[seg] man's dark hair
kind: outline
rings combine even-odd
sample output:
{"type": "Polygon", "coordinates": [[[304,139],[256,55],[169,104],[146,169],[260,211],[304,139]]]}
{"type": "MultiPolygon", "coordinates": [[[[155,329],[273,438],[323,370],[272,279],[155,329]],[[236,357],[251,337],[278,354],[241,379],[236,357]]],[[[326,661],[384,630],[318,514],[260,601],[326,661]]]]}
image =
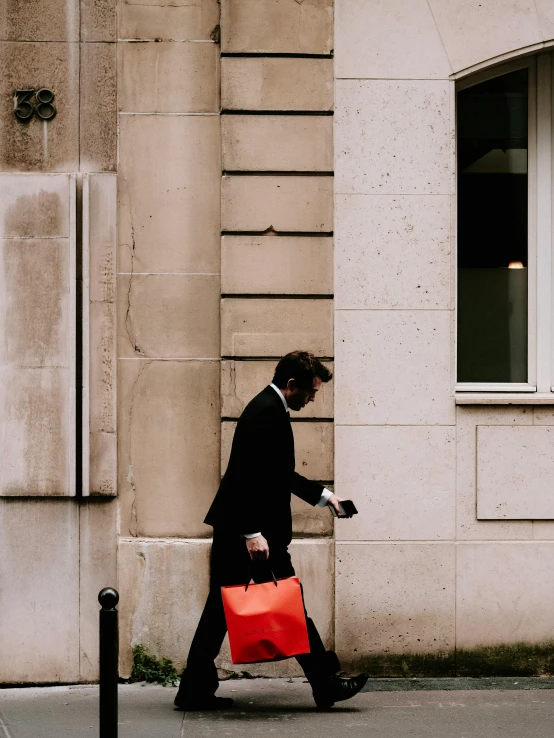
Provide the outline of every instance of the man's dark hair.
{"type": "Polygon", "coordinates": [[[303,389],[312,389],[314,377],[318,377],[325,383],[332,379],[332,374],[312,353],[304,351],[294,351],[284,356],[279,362],[274,372],[273,383],[280,389],[285,388],[289,379],[295,379],[296,383],[303,389]]]}

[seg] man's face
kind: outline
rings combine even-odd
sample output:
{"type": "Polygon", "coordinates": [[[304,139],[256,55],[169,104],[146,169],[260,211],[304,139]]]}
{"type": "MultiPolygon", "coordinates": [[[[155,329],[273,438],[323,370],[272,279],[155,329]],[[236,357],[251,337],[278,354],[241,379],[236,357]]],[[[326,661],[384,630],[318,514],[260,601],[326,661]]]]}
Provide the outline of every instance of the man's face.
{"type": "Polygon", "coordinates": [[[315,377],[311,389],[307,389],[298,387],[294,379],[290,379],[287,386],[288,391],[287,403],[290,409],[297,411],[299,411],[309,403],[314,401],[317,393],[322,385],[322,381],[319,377],[315,377]]]}

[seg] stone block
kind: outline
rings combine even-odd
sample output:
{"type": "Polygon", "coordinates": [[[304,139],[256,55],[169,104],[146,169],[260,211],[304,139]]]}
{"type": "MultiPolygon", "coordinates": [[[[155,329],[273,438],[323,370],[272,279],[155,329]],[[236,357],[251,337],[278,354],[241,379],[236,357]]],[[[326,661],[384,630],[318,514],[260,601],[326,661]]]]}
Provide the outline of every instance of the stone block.
{"type": "Polygon", "coordinates": [[[119,441],[119,493],[121,497],[121,535],[154,536],[203,537],[210,534],[210,529],[202,522],[220,483],[220,447],[219,362],[187,361],[135,361],[119,361],[118,373],[119,441]]]}
{"type": "Polygon", "coordinates": [[[44,41],[79,42],[79,0],[24,0],[24,2],[4,2],[0,11],[0,41],[26,41],[37,42],[44,41]]]}
{"type": "Polygon", "coordinates": [[[544,405],[546,406],[533,406],[533,425],[539,425],[554,426],[554,406],[544,405]]]}
{"type": "Polygon", "coordinates": [[[353,667],[364,667],[364,657],[400,654],[437,654],[454,649],[456,608],[455,599],[455,547],[453,543],[374,543],[359,544],[336,542],[336,620],[340,625],[336,633],[336,647],[340,659],[353,667]]]}
{"type": "Polygon", "coordinates": [[[219,48],[214,44],[206,43],[142,42],[123,42],[118,44],[119,66],[119,110],[127,112],[219,112],[219,48]]]}
{"type": "MultiPolygon", "coordinates": [[[[0,96],[6,101],[0,113],[0,136],[3,142],[0,153],[0,171],[36,171],[57,172],[78,171],[79,163],[79,62],[79,45],[72,43],[15,43],[5,42],[0,44],[0,67],[3,71],[0,80],[0,96]],[[15,89],[36,89],[38,83],[54,91],[57,114],[51,121],[43,122],[36,115],[27,123],[22,123],[15,116],[11,102],[15,89]]],[[[18,7],[36,7],[39,2],[17,3],[18,7]]],[[[64,28],[57,13],[55,22],[60,28],[64,28]]]]}
{"type": "Polygon", "coordinates": [[[330,232],[333,228],[333,178],[322,176],[224,176],[221,182],[221,194],[222,230],[227,231],[253,231],[260,232],[271,230],[286,232],[330,232]]]}
{"type": "Polygon", "coordinates": [[[549,643],[552,639],[552,619],[554,615],[554,595],[551,587],[545,585],[554,573],[554,544],[550,542],[515,542],[471,542],[459,544],[457,548],[456,637],[458,648],[467,648],[524,643],[549,643]]]}
{"type": "Polygon", "coordinates": [[[254,57],[222,57],[221,62],[221,106],[225,110],[298,111],[329,111],[333,109],[333,59],[254,57]]]}
{"type": "MultiPolygon", "coordinates": [[[[333,649],[334,642],[334,546],[332,541],[308,539],[309,540],[295,539],[289,548],[294,568],[303,585],[307,612],[314,622],[326,647],[333,649]]],[[[284,677],[303,676],[302,670],[294,658],[278,662],[240,665],[233,665],[231,660],[227,636],[216,664],[225,671],[245,671],[253,676],[268,677],[284,677]]]]}
{"type": "Polygon", "coordinates": [[[332,422],[293,422],[292,427],[295,440],[296,456],[296,471],[309,478],[325,482],[332,482],[334,478],[334,428],[332,422]]]}
{"type": "Polygon", "coordinates": [[[329,295],[333,293],[333,239],[329,237],[303,237],[223,236],[221,243],[221,273],[223,294],[324,294],[329,295]]]}
{"type": "Polygon", "coordinates": [[[335,69],[337,78],[418,79],[448,78],[452,71],[428,3],[423,0],[415,0],[408,3],[401,0],[379,0],[372,2],[370,8],[356,0],[345,0],[337,5],[335,28],[335,69]]]}
{"type": "Polygon", "coordinates": [[[66,238],[70,236],[69,215],[69,199],[68,195],[69,177],[62,175],[37,175],[32,177],[3,173],[0,177],[0,232],[4,238],[66,238]]]}
{"type": "Polygon", "coordinates": [[[456,517],[456,539],[461,540],[529,540],[533,538],[534,525],[532,521],[501,520],[485,521],[477,519],[477,425],[521,426],[533,424],[533,411],[529,406],[496,406],[458,406],[456,422],[457,474],[456,517]]]}
{"type": "Polygon", "coordinates": [[[340,497],[353,499],[360,514],[349,520],[336,520],[336,539],[346,541],[392,541],[453,539],[455,534],[456,490],[456,463],[455,428],[441,426],[345,426],[336,430],[336,492],[340,497]]]}
{"type": "Polygon", "coordinates": [[[233,115],[222,116],[222,135],[223,169],[229,171],[269,171],[328,172],[333,170],[333,119],[329,116],[233,115]]]}
{"type": "Polygon", "coordinates": [[[477,431],[477,519],[503,519],[554,519],[554,504],[552,500],[552,479],[554,471],[554,426],[494,426],[478,425],[477,431]]]}
{"type": "Polygon", "coordinates": [[[214,38],[219,22],[219,0],[159,0],[155,5],[149,0],[119,0],[119,39],[140,39],[181,41],[200,40],[207,41],[214,38]]]}
{"type": "Polygon", "coordinates": [[[218,273],[220,269],[220,185],[221,179],[220,146],[220,122],[217,116],[124,116],[120,117],[119,211],[118,216],[119,240],[119,270],[125,272],[169,272],[218,273]],[[138,149],[142,152],[140,157],[135,156],[138,149]]]}
{"type": "Polygon", "coordinates": [[[452,308],[451,287],[451,205],[449,196],[338,195],[336,199],[335,260],[336,269],[335,304],[337,309],[448,309],[452,308]]]}
{"type": "Polygon", "coordinates": [[[336,313],[336,348],[335,415],[337,424],[402,425],[453,425],[455,421],[455,407],[452,390],[450,340],[451,333],[450,312],[425,310],[413,311],[353,311],[341,310],[336,313]]]}
{"type": "Polygon", "coordinates": [[[81,40],[87,42],[111,42],[116,41],[117,35],[117,0],[81,0],[80,10],[81,22],[81,40]]]}
{"type": "Polygon", "coordinates": [[[2,311],[3,339],[0,349],[0,365],[31,367],[69,367],[71,353],[70,314],[73,309],[71,302],[72,288],[70,281],[70,240],[49,238],[31,239],[12,238],[0,241],[0,247],[3,265],[3,307],[2,311]]]}
{"type": "Polygon", "coordinates": [[[539,23],[541,28],[543,40],[548,41],[554,39],[554,7],[550,1],[551,0],[536,0],[535,3],[539,19],[539,23]]]}
{"type": "Polygon", "coordinates": [[[288,299],[265,299],[225,298],[221,304],[221,355],[227,357],[280,357],[293,350],[308,350],[320,357],[330,357],[333,353],[333,323],[332,300],[288,299]]]}
{"type": "Polygon", "coordinates": [[[222,38],[221,43],[223,52],[263,52],[315,54],[329,54],[333,48],[333,0],[304,0],[300,3],[287,0],[222,0],[221,17],[222,38]]]}
{"type": "MultiPolygon", "coordinates": [[[[312,506],[297,497],[293,495],[291,501],[293,535],[293,539],[303,538],[326,537],[332,537],[334,529],[333,517],[330,511],[327,507],[312,506]]],[[[332,485],[327,485],[327,489],[332,490],[332,485]]]]}
{"type": "Polygon", "coordinates": [[[341,80],[336,83],[335,147],[337,164],[335,190],[339,194],[454,194],[454,170],[453,147],[454,129],[453,104],[453,82],[435,80],[403,81],[378,80],[341,80]]]}
{"type": "Polygon", "coordinates": [[[490,0],[486,3],[481,3],[477,0],[430,0],[429,4],[454,72],[460,71],[473,65],[517,49],[539,43],[543,40],[536,6],[532,0],[513,0],[507,3],[502,0],[490,0]]]}
{"type": "Polygon", "coordinates": [[[81,45],[80,110],[80,170],[86,172],[116,171],[117,166],[117,101],[116,78],[116,45],[104,43],[87,43],[81,45]]]}
{"type": "MultiPolygon", "coordinates": [[[[119,545],[120,619],[120,676],[130,676],[132,661],[131,650],[133,645],[141,644],[159,658],[170,657],[179,671],[185,666],[187,654],[208,593],[208,569],[210,542],[197,540],[151,540],[122,538],[119,545]]],[[[332,541],[323,540],[293,541],[290,550],[297,574],[303,582],[308,612],[314,620],[327,647],[332,647],[334,638],[333,581],[334,561],[332,541]]],[[[244,667],[250,673],[261,675],[284,676],[301,674],[295,660],[267,664],[250,664],[244,667]]],[[[238,670],[230,662],[227,642],[217,663],[223,669],[238,670]]]]}
{"type": "Polygon", "coordinates": [[[0,417],[2,421],[2,432],[0,440],[0,454],[4,461],[0,470],[0,496],[70,496],[75,494],[73,475],[74,453],[71,442],[74,433],[73,406],[74,399],[70,395],[69,369],[61,367],[26,368],[22,367],[1,367],[0,372],[0,417]]]}
{"type": "Polygon", "coordinates": [[[0,577],[5,605],[0,608],[0,630],[2,634],[2,645],[0,651],[0,682],[9,684],[26,683],[76,683],[79,678],[79,507],[62,500],[0,500],[0,577]],[[5,597],[9,592],[9,604],[5,597]]]}
{"type": "Polygon", "coordinates": [[[455,429],[442,426],[338,426],[336,433],[336,460],[335,489],[339,496],[353,499],[361,514],[350,520],[337,520],[335,533],[337,540],[352,541],[404,541],[454,539],[456,508],[456,458],[455,429]]]}
{"type": "MultiPolygon", "coordinates": [[[[329,422],[293,422],[292,426],[295,442],[296,472],[308,478],[318,481],[329,482],[333,480],[333,424],[329,422]]],[[[233,437],[236,426],[236,421],[223,421],[221,428],[221,474],[225,474],[230,454],[233,437]]]]}
{"type": "Polygon", "coordinates": [[[538,520],[536,521],[531,521],[532,529],[532,539],[537,540],[554,540],[554,525],[552,521],[544,521],[538,520]]]}
{"type": "Polygon", "coordinates": [[[177,274],[148,275],[119,275],[118,283],[118,356],[129,358],[187,358],[211,359],[219,357],[219,317],[220,285],[218,276],[177,274]]]}
{"type": "Polygon", "coordinates": [[[99,641],[98,636],[98,593],[106,586],[118,587],[117,570],[117,501],[106,500],[82,503],[79,507],[79,556],[80,664],[80,681],[90,682],[98,680],[99,641]]]}
{"type": "MultiPolygon", "coordinates": [[[[246,405],[253,397],[271,382],[277,361],[228,361],[224,360],[221,364],[221,393],[222,405],[221,412],[223,418],[238,418],[246,405]]],[[[309,404],[295,417],[304,418],[333,418],[333,379],[329,383],[323,384],[317,394],[314,402],[309,404]]],[[[333,362],[324,362],[330,371],[334,371],[333,362]]]]}
{"type": "Polygon", "coordinates": [[[120,603],[120,660],[119,673],[122,678],[129,678],[132,667],[132,646],[141,645],[158,658],[171,658],[179,671],[184,667],[189,648],[208,593],[209,561],[210,541],[194,540],[167,540],[120,538],[118,556],[120,603]]]}

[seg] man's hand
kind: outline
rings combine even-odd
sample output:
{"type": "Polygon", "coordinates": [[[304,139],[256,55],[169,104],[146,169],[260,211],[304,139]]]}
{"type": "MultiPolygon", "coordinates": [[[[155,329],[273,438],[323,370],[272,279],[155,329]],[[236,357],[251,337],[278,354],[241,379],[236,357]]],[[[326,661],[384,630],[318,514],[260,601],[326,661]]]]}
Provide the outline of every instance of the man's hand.
{"type": "Polygon", "coordinates": [[[269,555],[269,547],[267,541],[264,536],[260,535],[253,538],[246,539],[246,544],[250,557],[254,561],[264,561],[268,559],[269,555]]]}
{"type": "Polygon", "coordinates": [[[339,503],[343,501],[346,498],[341,498],[333,494],[329,498],[327,504],[333,507],[337,513],[338,517],[346,517],[342,513],[339,507],[339,503]]]}

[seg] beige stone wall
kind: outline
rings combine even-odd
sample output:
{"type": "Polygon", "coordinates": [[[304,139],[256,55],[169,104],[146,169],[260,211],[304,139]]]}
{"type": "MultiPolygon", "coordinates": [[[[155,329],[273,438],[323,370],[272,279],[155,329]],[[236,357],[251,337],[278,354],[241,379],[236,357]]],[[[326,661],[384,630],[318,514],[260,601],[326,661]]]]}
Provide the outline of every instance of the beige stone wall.
{"type": "MultiPolygon", "coordinates": [[[[428,672],[449,668],[451,653],[549,640],[554,604],[546,586],[554,554],[550,488],[524,500],[504,462],[534,469],[533,490],[549,475],[553,413],[546,407],[456,406],[453,391],[455,78],[512,57],[554,45],[554,14],[547,0],[482,3],[475,0],[375,0],[162,0],[152,5],[139,0],[29,0],[0,8],[1,87],[5,104],[0,111],[0,278],[4,300],[0,310],[0,451],[0,575],[16,609],[0,607],[0,681],[83,681],[97,678],[97,591],[117,579],[121,594],[121,675],[130,674],[132,645],[139,643],[182,667],[206,592],[210,528],[202,522],[226,464],[234,425],[246,403],[270,381],[277,358],[296,347],[312,350],[329,365],[337,377],[293,423],[300,469],[355,500],[361,515],[334,527],[329,512],[294,501],[292,556],[305,585],[308,605],[329,647],[335,644],[346,666],[392,674],[425,662],[428,672]],[[58,112],[52,122],[19,123],[10,107],[14,89],[52,87],[58,112]],[[511,450],[525,443],[525,456],[515,464],[511,450]]],[[[272,675],[299,673],[292,662],[247,669],[272,675]]],[[[218,666],[233,669],[225,648],[218,666]]]]}
{"type": "Polygon", "coordinates": [[[115,333],[114,313],[115,283],[116,59],[115,2],[36,0],[23,3],[4,3],[0,10],[0,48],[3,104],[0,111],[0,281],[2,292],[0,315],[0,451],[3,463],[0,478],[0,578],[2,582],[0,682],[85,681],[97,678],[98,642],[97,594],[101,587],[117,582],[116,553],[117,502],[110,500],[92,502],[83,498],[89,494],[115,495],[116,434],[114,405],[115,333]],[[35,117],[23,124],[13,114],[14,89],[52,89],[57,115],[46,123],[35,117]]]}
{"type": "MultiPolygon", "coordinates": [[[[333,197],[332,192],[333,156],[332,3],[224,0],[222,7],[222,186],[221,339],[222,371],[222,473],[226,468],[235,422],[247,401],[271,381],[277,358],[294,349],[306,349],[327,360],[333,359],[332,268],[333,197]]],[[[293,558],[304,584],[308,606],[329,647],[334,644],[334,589],[332,557],[332,519],[327,510],[315,509],[296,499],[293,503],[293,558]]],[[[329,386],[308,413],[299,413],[293,424],[297,453],[297,468],[309,477],[331,485],[333,481],[333,388],[329,386]]],[[[295,661],[282,664],[249,666],[248,672],[270,675],[300,673],[295,661]]],[[[218,662],[222,668],[234,668],[226,651],[218,662]]]]}
{"type": "MultiPolygon", "coordinates": [[[[158,656],[170,656],[182,667],[206,595],[210,530],[201,522],[226,465],[235,422],[247,402],[271,380],[277,358],[294,348],[307,348],[333,364],[332,193],[332,5],[326,2],[282,3],[265,0],[251,4],[226,0],[221,3],[221,47],[207,41],[218,33],[204,23],[189,32],[188,43],[176,44],[168,25],[159,43],[120,42],[120,236],[118,302],[121,531],[120,554],[120,585],[122,592],[122,674],[131,673],[131,646],[140,642],[158,656]],[[142,94],[145,78],[153,84],[149,97],[142,94]],[[218,80],[221,74],[221,124],[218,80]]],[[[297,501],[294,506],[294,559],[302,576],[311,608],[329,646],[334,641],[334,563],[331,515],[297,501]]],[[[310,477],[333,484],[333,388],[329,385],[315,405],[294,423],[299,467],[310,477]]],[[[297,674],[295,663],[248,668],[260,674],[297,674]]],[[[226,646],[218,663],[222,669],[233,669],[226,646]]],[[[149,38],[145,10],[141,10],[141,37],[149,38]]],[[[206,1],[196,7],[209,15],[211,3],[206,1]]],[[[122,3],[120,19],[131,10],[122,3]]]]}
{"type": "Polygon", "coordinates": [[[119,584],[121,595],[121,674],[130,675],[132,645],[140,643],[156,655],[182,661],[183,640],[190,642],[195,625],[190,607],[192,594],[202,597],[208,572],[207,555],[211,530],[202,522],[219,480],[220,448],[220,187],[221,176],[220,67],[218,43],[219,6],[216,0],[199,0],[193,3],[160,3],[155,6],[123,1],[119,3],[118,61],[119,157],[118,262],[117,308],[118,318],[118,413],[120,521],[119,584]]]}
{"type": "Polygon", "coordinates": [[[366,667],[378,674],[455,673],[462,649],[475,670],[493,663],[501,648],[515,664],[520,656],[513,643],[542,644],[552,639],[547,622],[552,616],[552,602],[538,593],[549,576],[553,530],[549,505],[545,498],[551,412],[533,407],[456,406],[454,397],[455,201],[454,195],[455,77],[515,55],[531,52],[553,44],[554,29],[551,5],[530,2],[482,3],[469,0],[433,0],[413,3],[337,0],[335,34],[335,158],[335,321],[336,493],[354,497],[361,516],[352,521],[339,521],[336,530],[336,588],[337,650],[347,664],[366,667]],[[522,487],[516,481],[525,466],[534,501],[522,501],[522,487]],[[499,501],[506,506],[496,520],[484,520],[499,501]],[[524,458],[514,463],[514,445],[523,438],[524,458]]]}
{"type": "Polygon", "coordinates": [[[163,537],[169,536],[204,537],[211,533],[202,520],[219,478],[219,389],[220,199],[221,155],[219,85],[219,48],[212,38],[219,17],[216,0],[185,5],[165,3],[147,7],[133,2],[120,2],[118,56],[119,166],[118,254],[119,460],[120,532],[122,536],[163,537]]]}

